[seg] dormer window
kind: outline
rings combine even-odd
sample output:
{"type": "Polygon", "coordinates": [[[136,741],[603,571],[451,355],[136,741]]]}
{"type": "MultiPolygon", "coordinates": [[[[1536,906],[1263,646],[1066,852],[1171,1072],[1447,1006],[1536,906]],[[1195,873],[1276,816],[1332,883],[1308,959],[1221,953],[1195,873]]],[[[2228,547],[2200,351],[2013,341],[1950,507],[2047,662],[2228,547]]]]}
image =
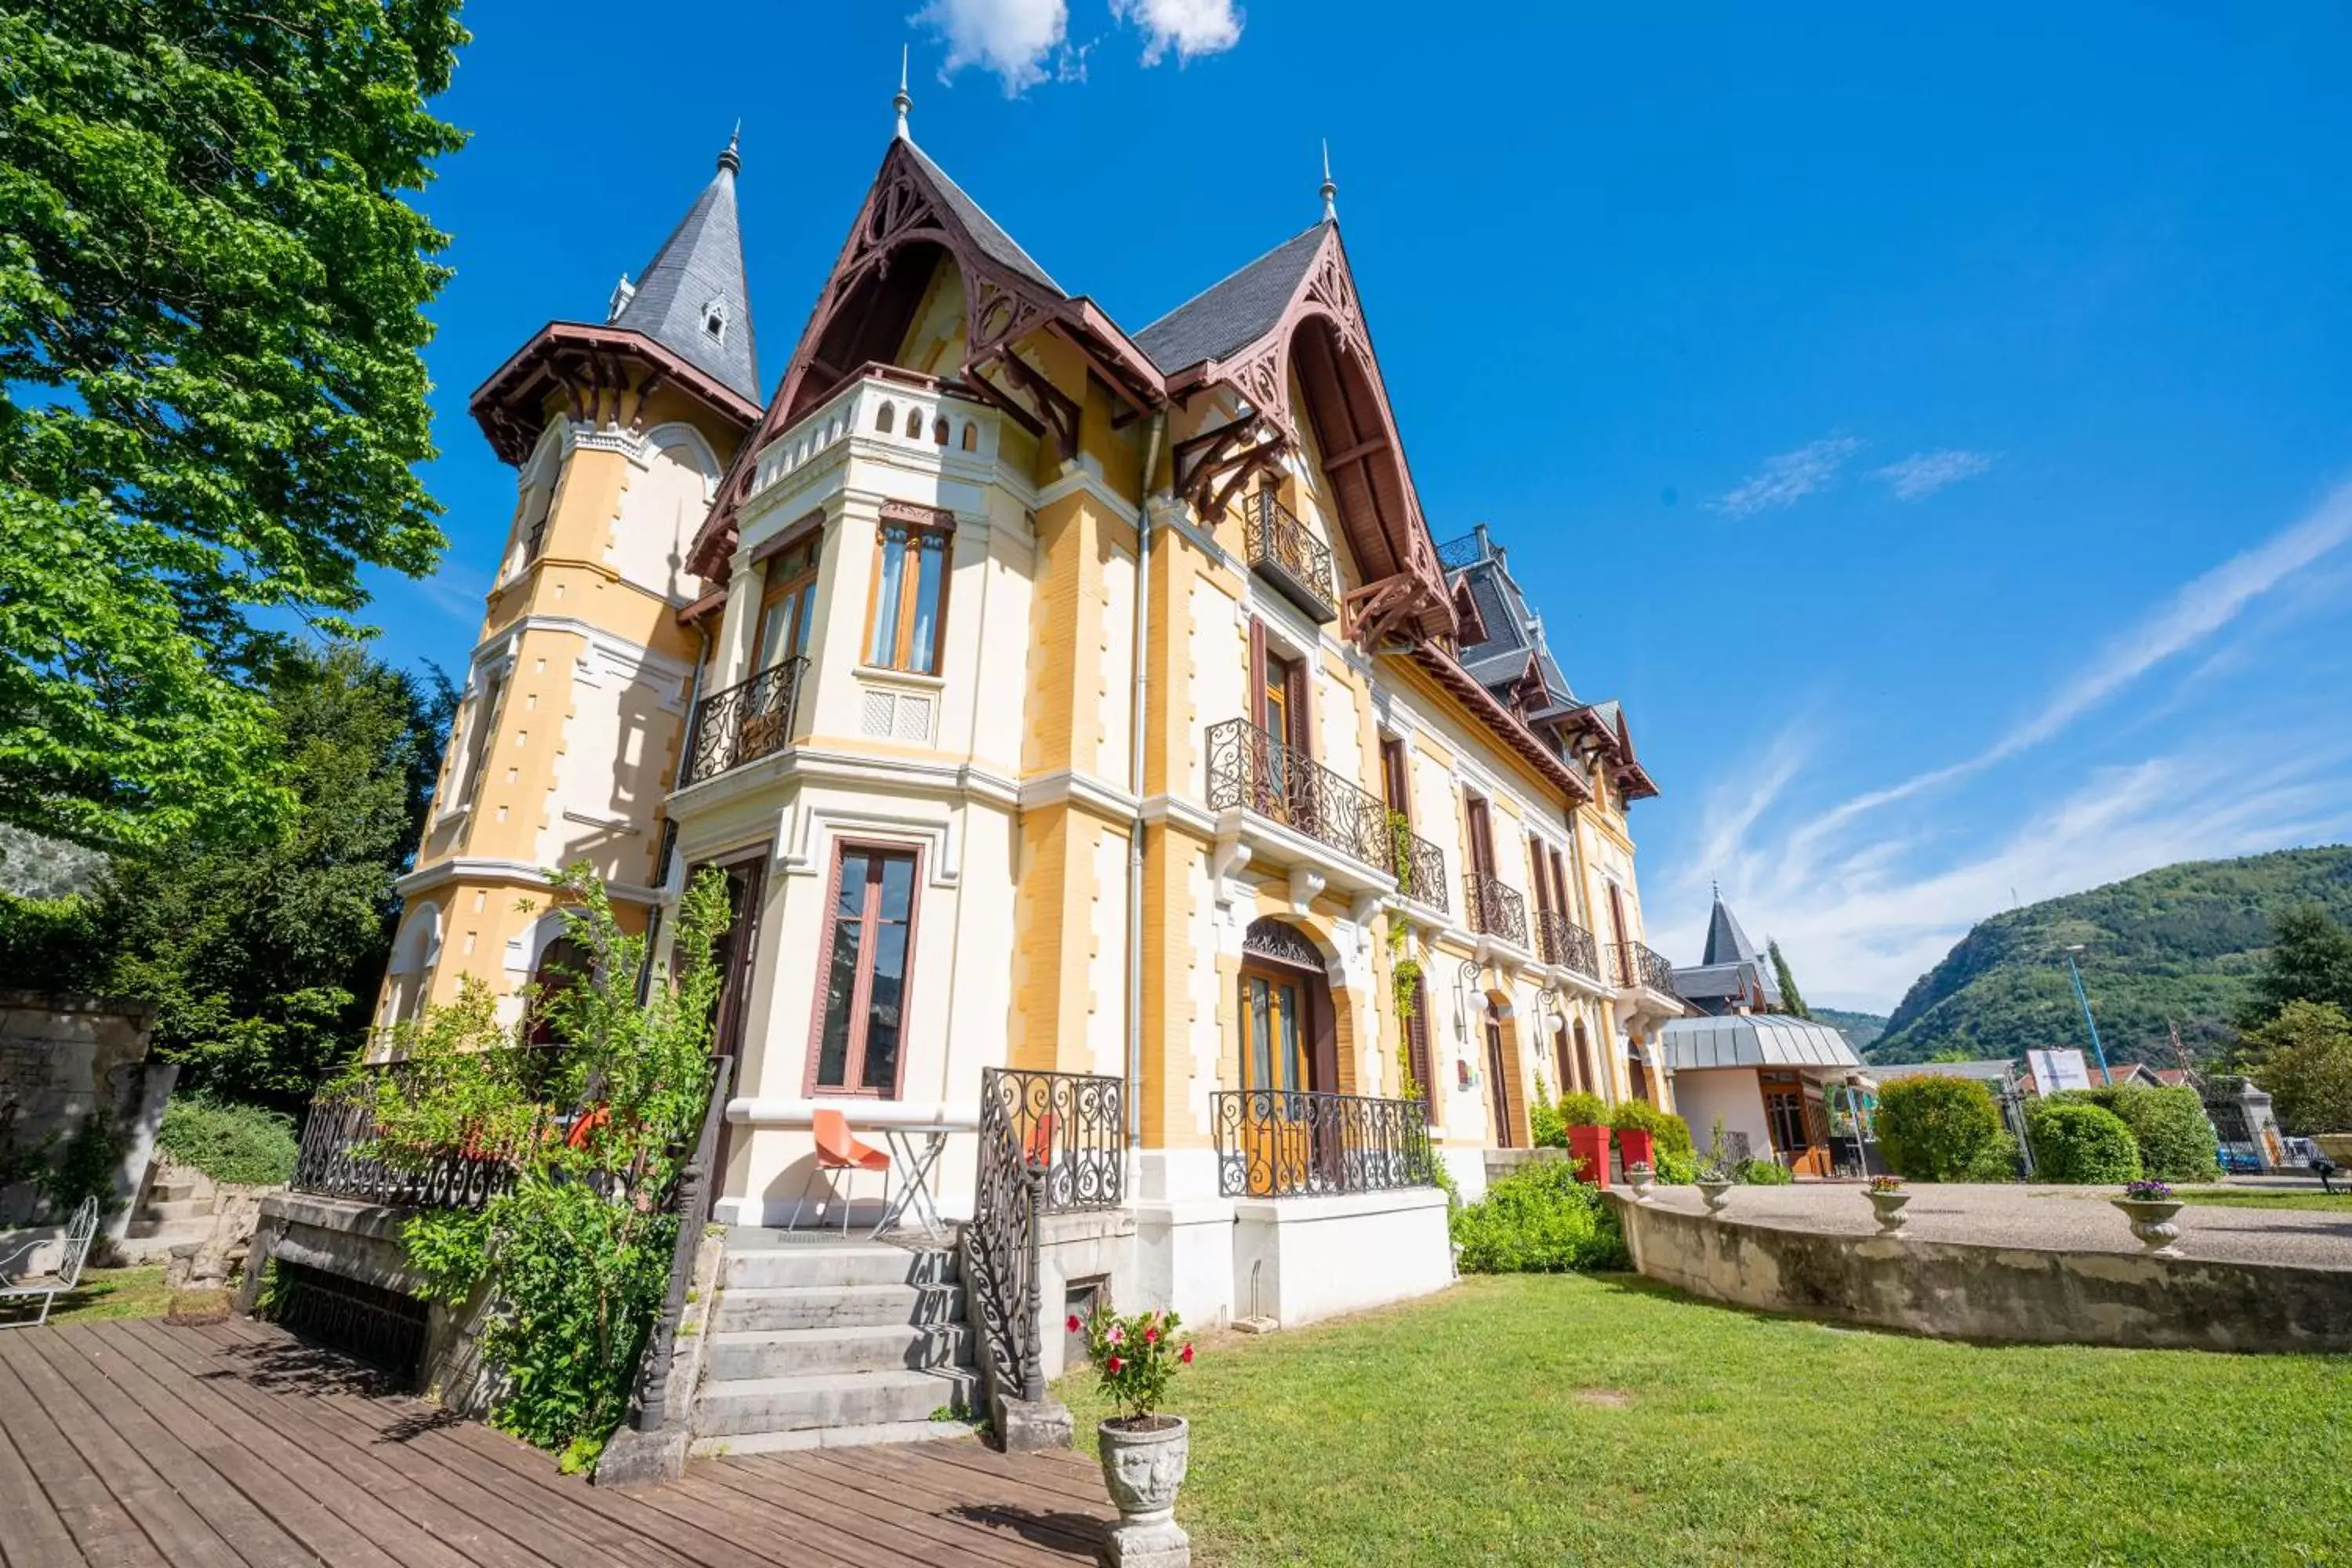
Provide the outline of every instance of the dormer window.
{"type": "Polygon", "coordinates": [[[723,344],[728,322],[727,308],[723,300],[713,300],[703,307],[701,313],[702,329],[713,344],[723,344]]]}

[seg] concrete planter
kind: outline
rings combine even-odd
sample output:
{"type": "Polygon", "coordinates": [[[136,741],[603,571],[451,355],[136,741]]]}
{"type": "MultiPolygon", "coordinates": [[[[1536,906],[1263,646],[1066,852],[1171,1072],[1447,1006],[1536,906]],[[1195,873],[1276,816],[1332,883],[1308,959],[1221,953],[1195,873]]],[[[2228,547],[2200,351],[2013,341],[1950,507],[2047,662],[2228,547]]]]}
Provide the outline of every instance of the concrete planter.
{"type": "Polygon", "coordinates": [[[1727,1181],[1701,1181],[1696,1183],[1710,1213],[1721,1213],[1727,1205],[1729,1194],[1734,1184],[1727,1181]]]}
{"type": "Polygon", "coordinates": [[[2177,1200],[2138,1200],[2117,1198],[2110,1201],[2129,1218],[2132,1234],[2142,1242],[2147,1255],[2173,1257],[2180,1231],[2172,1219],[2185,1205],[2177,1200]]]}
{"type": "Polygon", "coordinates": [[[1159,1416],[1155,1426],[1138,1430],[1113,1420],[1097,1425],[1098,1451],[1107,1489],[1120,1515],[1119,1522],[1107,1531],[1101,1560],[1116,1568],[1189,1568],[1189,1537],[1172,1519],[1173,1504],[1188,1468],[1189,1426],[1182,1417],[1159,1416]]]}
{"type": "Polygon", "coordinates": [[[1874,1192],[1865,1194],[1870,1200],[1882,1233],[1892,1236],[1901,1233],[1907,1218],[1903,1212],[1912,1194],[1906,1191],[1874,1192]]]}
{"type": "Polygon", "coordinates": [[[1637,1163],[1626,1167],[1625,1177],[1637,1203],[1648,1203],[1655,1185],[1654,1173],[1651,1166],[1645,1163],[1637,1163]]]}

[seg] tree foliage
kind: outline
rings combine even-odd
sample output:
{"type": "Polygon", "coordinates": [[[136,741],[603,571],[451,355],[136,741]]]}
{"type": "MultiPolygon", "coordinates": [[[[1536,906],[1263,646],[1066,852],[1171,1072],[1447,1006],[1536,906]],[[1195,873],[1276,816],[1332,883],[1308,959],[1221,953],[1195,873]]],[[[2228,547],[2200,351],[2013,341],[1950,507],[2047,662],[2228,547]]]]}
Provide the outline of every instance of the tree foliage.
{"type": "Polygon", "coordinates": [[[430,572],[444,542],[415,467],[431,456],[423,311],[450,272],[434,260],[446,239],[404,199],[464,138],[424,106],[446,87],[464,34],[455,0],[294,0],[253,9],[206,0],[47,0],[0,7],[0,819],[81,843],[156,849],[192,831],[268,826],[294,805],[271,767],[274,738],[264,679],[289,618],[335,629],[366,604],[362,568],[430,572]]]}
{"type": "Polygon", "coordinates": [[[451,699],[446,686],[418,681],[345,646],[317,653],[291,652],[273,663],[268,687],[270,768],[285,782],[294,808],[264,840],[233,829],[192,833],[163,847],[116,855],[93,894],[47,901],[0,900],[0,984],[39,989],[80,989],[136,997],[156,1004],[155,1048],[183,1067],[183,1086],[230,1100],[299,1109],[322,1077],[362,1039],[398,913],[393,881],[413,860],[447,725],[451,699]]]}
{"type": "Polygon", "coordinates": [[[2048,1097],[2052,1101],[2088,1103],[2111,1111],[2127,1126],[2138,1149],[2143,1174],[2169,1182],[2210,1182],[2221,1178],[2216,1133],[2196,1090],[2186,1087],[2152,1089],[2137,1084],[2063,1092],[2048,1097]]]}
{"type": "Polygon", "coordinates": [[[1980,1081],[1951,1076],[1922,1074],[1888,1079],[1880,1088],[1875,1121],[1882,1153],[1893,1172],[1911,1179],[1942,1182],[1971,1180],[1983,1168],[1987,1153],[2000,1151],[2009,1137],[1990,1091],[1980,1081]]]}
{"type": "Polygon", "coordinates": [[[2257,1028],[2296,1002],[2320,1003],[2352,1012],[2352,931],[2331,917],[2326,907],[2315,902],[2294,905],[2281,911],[2273,920],[2272,944],[2252,988],[2252,995],[2241,1021],[2245,1028],[2257,1028]]]}
{"type": "Polygon", "coordinates": [[[2336,847],[2172,866],[2098,889],[2003,912],[1980,922],[1908,992],[1869,1053],[1871,1060],[1891,1064],[1926,1060],[1940,1050],[1958,1050],[1969,1058],[2018,1058],[2029,1048],[2087,1045],[2061,952],[2068,944],[2084,943],[2082,964],[2109,1059],[2177,1066],[2167,1020],[2177,1022],[2185,1044],[2202,1058],[2230,1049],[2273,940],[2273,916],[2298,904],[2317,903],[2339,921],[2352,920],[2352,847],[2336,847]]]}
{"type": "Polygon", "coordinates": [[[1810,1018],[1813,1016],[1804,1001],[1790,969],[1776,940],[1768,940],[1768,955],[1774,971],[1777,983],[1781,994],[1783,1005],[1789,1014],[1801,1018],[1810,1018]]]}
{"type": "Polygon", "coordinates": [[[2038,1098],[2027,1109],[2027,1134],[2038,1181],[2064,1184],[2117,1184],[2137,1180],[2144,1173],[2137,1145],[2128,1126],[2116,1113],[2093,1103],[2038,1098]]]}
{"type": "Polygon", "coordinates": [[[2287,1131],[2303,1134],[2352,1131],[2352,1014],[2332,1004],[2293,1000],[2273,1017],[2248,1033],[2245,1063],[2252,1079],[2273,1095],[2273,1110],[2287,1131]]]}

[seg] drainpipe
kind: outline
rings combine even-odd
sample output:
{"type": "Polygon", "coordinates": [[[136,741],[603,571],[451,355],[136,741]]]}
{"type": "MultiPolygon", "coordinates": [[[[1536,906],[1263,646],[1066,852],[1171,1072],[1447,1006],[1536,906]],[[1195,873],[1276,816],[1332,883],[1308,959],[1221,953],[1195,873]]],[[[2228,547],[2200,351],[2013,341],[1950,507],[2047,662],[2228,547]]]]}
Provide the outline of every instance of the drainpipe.
{"type": "Polygon", "coordinates": [[[1165,433],[1167,416],[1164,407],[1153,414],[1139,488],[1137,591],[1134,616],[1134,652],[1131,696],[1129,788],[1135,804],[1129,832],[1127,935],[1128,956],[1126,1107],[1128,1144],[1140,1144],[1139,1093],[1142,1048],[1142,1015],[1140,991],[1143,971],[1141,946],[1145,836],[1142,795],[1145,775],[1152,529],[1150,508],[1157,458],[1165,433]]]}

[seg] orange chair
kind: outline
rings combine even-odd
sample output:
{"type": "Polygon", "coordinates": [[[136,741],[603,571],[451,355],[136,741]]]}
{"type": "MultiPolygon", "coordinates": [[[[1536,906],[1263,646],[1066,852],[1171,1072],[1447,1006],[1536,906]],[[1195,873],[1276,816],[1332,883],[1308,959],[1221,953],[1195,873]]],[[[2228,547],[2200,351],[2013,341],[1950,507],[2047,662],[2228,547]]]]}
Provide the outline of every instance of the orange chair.
{"type": "Polygon", "coordinates": [[[1032,1129],[1024,1151],[1024,1163],[1033,1167],[1048,1167],[1052,1163],[1058,1128],[1056,1112],[1048,1110],[1041,1113],[1032,1129]]]}
{"type": "Polygon", "coordinates": [[[849,1205],[845,1185],[848,1173],[859,1171],[877,1172],[883,1174],[885,1209],[887,1205],[890,1157],[886,1152],[865,1145],[852,1134],[845,1115],[838,1110],[820,1109],[814,1112],[813,1124],[816,1171],[841,1173],[843,1233],[846,1235],[849,1205]]]}

